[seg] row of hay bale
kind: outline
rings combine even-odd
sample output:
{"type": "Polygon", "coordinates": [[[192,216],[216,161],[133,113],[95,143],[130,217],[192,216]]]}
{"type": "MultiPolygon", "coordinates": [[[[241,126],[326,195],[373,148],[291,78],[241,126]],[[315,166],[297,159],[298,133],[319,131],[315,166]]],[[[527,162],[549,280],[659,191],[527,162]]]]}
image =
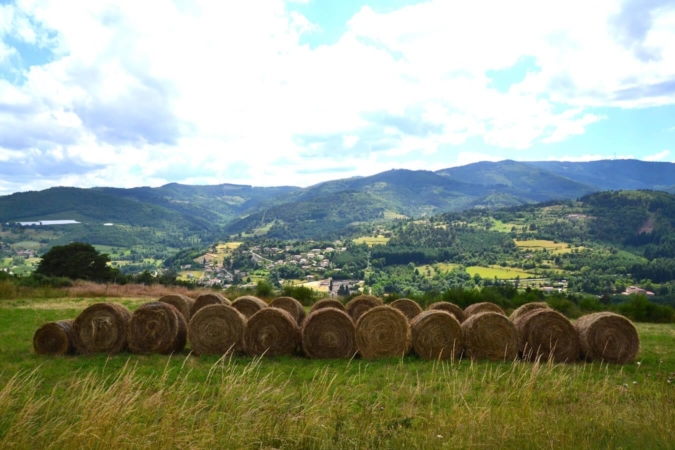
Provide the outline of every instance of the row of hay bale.
{"type": "Polygon", "coordinates": [[[37,330],[34,339],[35,352],[45,354],[90,353],[118,353],[126,348],[135,353],[171,353],[181,351],[189,339],[192,351],[197,355],[238,353],[273,356],[301,352],[311,358],[351,358],[358,354],[364,358],[399,357],[413,352],[425,359],[447,359],[464,356],[474,359],[513,360],[519,357],[531,361],[540,359],[571,363],[582,358],[617,363],[627,363],[635,358],[639,349],[639,337],[630,320],[612,313],[597,313],[582,317],[573,324],[563,315],[549,308],[546,303],[530,303],[518,308],[508,319],[500,307],[491,303],[479,303],[463,309],[449,302],[434,303],[425,312],[411,299],[399,299],[387,306],[374,296],[361,295],[345,305],[336,300],[326,299],[315,303],[308,316],[299,301],[289,297],[279,297],[268,305],[254,296],[240,297],[232,302],[216,294],[209,294],[194,301],[182,296],[170,296],[140,306],[133,314],[120,304],[100,303],[88,307],[75,320],[50,323],[37,330]]]}

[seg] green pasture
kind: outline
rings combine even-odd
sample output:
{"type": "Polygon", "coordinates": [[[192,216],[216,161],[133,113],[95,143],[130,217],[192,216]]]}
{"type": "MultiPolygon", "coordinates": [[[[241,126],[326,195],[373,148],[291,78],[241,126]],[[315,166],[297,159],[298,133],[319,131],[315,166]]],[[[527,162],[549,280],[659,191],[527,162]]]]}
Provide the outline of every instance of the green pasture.
{"type": "MultiPolygon", "coordinates": [[[[671,448],[675,438],[675,325],[637,324],[642,346],[636,362],[623,366],[581,362],[567,365],[518,362],[425,361],[415,357],[369,361],[363,359],[319,361],[296,356],[272,358],[228,357],[194,357],[186,350],[173,356],[132,354],[55,357],[33,355],[32,334],[44,322],[75,317],[87,305],[104,299],[1,300],[0,306],[0,448],[52,448],[133,449],[137,448],[352,449],[462,449],[485,448],[531,449],[632,448],[671,448]]],[[[123,298],[120,302],[134,309],[144,300],[123,298]]]]}

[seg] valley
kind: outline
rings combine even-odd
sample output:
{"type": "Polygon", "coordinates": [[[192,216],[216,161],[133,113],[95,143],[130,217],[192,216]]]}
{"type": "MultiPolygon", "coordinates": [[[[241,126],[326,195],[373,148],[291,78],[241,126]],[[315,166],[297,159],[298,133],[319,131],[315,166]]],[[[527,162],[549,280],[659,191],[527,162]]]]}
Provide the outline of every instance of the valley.
{"type": "MultiPolygon", "coordinates": [[[[261,188],[234,185],[202,186],[167,185],[159,188],[97,189],[58,188],[0,197],[0,270],[9,275],[30,276],[42,254],[51,247],[75,241],[88,242],[110,257],[110,264],[121,276],[151,282],[161,276],[165,281],[224,289],[253,289],[258,285],[306,287],[327,295],[348,295],[355,292],[370,292],[376,295],[422,296],[430,292],[508,285],[552,293],[618,297],[633,285],[654,293],[658,301],[673,303],[675,271],[675,196],[659,190],[591,192],[622,181],[600,177],[589,185],[589,170],[595,170],[592,163],[567,163],[563,165],[503,161],[499,163],[478,163],[436,172],[395,170],[368,177],[330,181],[306,188],[261,188]],[[75,221],[80,223],[47,224],[47,220],[75,221]],[[15,222],[43,222],[39,225],[23,226],[15,222]]],[[[624,179],[626,187],[657,187],[675,184],[675,173],[670,164],[619,160],[602,162],[605,166],[633,174],[624,179]],[[654,185],[648,185],[646,171],[654,171],[654,185]]]]}

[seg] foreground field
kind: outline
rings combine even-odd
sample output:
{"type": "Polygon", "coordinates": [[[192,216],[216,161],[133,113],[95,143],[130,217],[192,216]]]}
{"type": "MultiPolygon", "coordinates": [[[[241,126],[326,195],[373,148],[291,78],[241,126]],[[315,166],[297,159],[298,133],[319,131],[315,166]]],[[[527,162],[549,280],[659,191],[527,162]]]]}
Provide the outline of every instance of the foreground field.
{"type": "MultiPolygon", "coordinates": [[[[423,361],[413,357],[393,360],[312,361],[298,357],[255,359],[240,357],[225,359],[192,357],[187,352],[171,357],[130,355],[52,358],[32,355],[31,341],[34,330],[45,321],[75,317],[85,306],[98,299],[35,300],[0,301],[0,448],[452,448],[669,448],[675,438],[675,325],[637,325],[643,343],[637,363],[625,366],[594,364],[557,365],[522,363],[475,363],[464,361],[442,364],[423,361]]],[[[114,299],[134,309],[145,299],[114,299]]]]}

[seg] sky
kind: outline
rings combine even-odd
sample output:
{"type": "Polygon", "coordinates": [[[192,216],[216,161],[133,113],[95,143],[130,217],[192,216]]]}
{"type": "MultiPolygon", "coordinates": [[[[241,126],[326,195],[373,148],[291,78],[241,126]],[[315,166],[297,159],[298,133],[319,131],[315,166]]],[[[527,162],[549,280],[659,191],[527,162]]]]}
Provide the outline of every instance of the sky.
{"type": "Polygon", "coordinates": [[[173,181],[188,184],[309,185],[326,180],[369,175],[395,168],[434,170],[480,161],[515,160],[557,160],[584,161],[611,158],[675,162],[675,0],[482,0],[468,1],[342,0],[248,0],[244,1],[130,0],[0,0],[0,195],[55,186],[159,186],[173,181]]]}

